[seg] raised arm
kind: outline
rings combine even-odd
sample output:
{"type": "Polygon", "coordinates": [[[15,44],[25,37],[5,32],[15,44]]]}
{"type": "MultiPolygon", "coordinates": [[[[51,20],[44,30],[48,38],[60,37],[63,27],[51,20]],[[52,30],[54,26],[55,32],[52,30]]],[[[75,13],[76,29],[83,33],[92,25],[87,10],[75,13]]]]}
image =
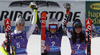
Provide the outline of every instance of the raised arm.
{"type": "Polygon", "coordinates": [[[38,12],[36,4],[31,4],[30,7],[33,11],[33,15],[32,13],[33,17],[33,18],[30,26],[27,32],[26,31],[27,40],[33,32],[35,28],[35,26],[37,22],[37,10],[38,12]]]}
{"type": "Polygon", "coordinates": [[[68,38],[71,38],[72,37],[71,33],[66,26],[62,25],[62,29],[65,34],[66,34],[68,38]]]}
{"type": "Polygon", "coordinates": [[[40,32],[41,30],[41,23],[39,17],[37,15],[37,23],[39,30],[40,32]]]}
{"type": "Polygon", "coordinates": [[[92,29],[91,33],[92,31],[91,36],[93,37],[97,37],[98,36],[97,31],[94,25],[95,24],[92,24],[92,28],[90,29],[92,29]]]}

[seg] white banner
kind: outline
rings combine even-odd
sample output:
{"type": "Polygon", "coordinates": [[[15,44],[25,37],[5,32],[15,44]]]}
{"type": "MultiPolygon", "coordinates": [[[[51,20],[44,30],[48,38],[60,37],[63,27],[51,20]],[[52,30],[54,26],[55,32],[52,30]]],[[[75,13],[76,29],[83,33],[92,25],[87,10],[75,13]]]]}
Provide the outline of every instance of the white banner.
{"type": "MultiPolygon", "coordinates": [[[[71,19],[69,23],[68,22],[68,27],[72,27],[73,20],[79,18],[77,19],[81,19],[83,26],[85,26],[85,1],[51,1],[56,3],[61,7],[55,7],[51,6],[50,8],[50,6],[46,7],[48,6],[43,7],[39,7],[38,9],[38,13],[39,19],[41,17],[41,13],[44,11],[48,12],[47,13],[47,20],[51,18],[55,18],[58,19],[59,23],[61,24],[65,14],[65,8],[63,6],[64,3],[70,3],[71,5],[71,11],[72,15],[71,13],[71,19]]],[[[15,22],[16,18],[18,15],[18,13],[22,13],[24,15],[21,15],[25,18],[26,24],[25,22],[26,27],[27,25],[28,27],[31,22],[32,14],[32,10],[28,7],[30,6],[19,6],[9,7],[10,4],[16,1],[1,1],[0,4],[0,23],[1,23],[3,24],[0,24],[1,26],[1,28],[4,24],[4,20],[6,17],[11,19],[11,25],[14,26],[15,26],[15,22]]]]}

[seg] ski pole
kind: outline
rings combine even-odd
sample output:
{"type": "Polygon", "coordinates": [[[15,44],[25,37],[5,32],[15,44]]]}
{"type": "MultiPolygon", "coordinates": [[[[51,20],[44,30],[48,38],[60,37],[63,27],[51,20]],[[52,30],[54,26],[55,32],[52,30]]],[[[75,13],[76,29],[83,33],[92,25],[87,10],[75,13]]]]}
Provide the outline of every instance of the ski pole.
{"type": "Polygon", "coordinates": [[[14,55],[15,55],[15,46],[11,46],[13,47],[13,51],[14,55]]]}

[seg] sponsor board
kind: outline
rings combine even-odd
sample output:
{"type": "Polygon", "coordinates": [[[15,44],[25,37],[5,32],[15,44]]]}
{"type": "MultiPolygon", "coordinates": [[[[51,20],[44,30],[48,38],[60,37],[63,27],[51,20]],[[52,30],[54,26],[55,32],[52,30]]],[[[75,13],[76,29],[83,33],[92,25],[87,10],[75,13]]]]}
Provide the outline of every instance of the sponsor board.
{"type": "Polygon", "coordinates": [[[100,12],[100,10],[99,12],[100,8],[99,4],[100,6],[100,1],[94,1],[96,2],[90,1],[92,2],[86,2],[86,18],[91,18],[92,19],[92,23],[96,26],[100,26],[100,14],[99,16],[100,12]]]}
{"type": "MultiPolygon", "coordinates": [[[[88,1],[50,1],[52,2],[57,4],[58,5],[60,6],[58,7],[53,7],[53,5],[51,5],[47,6],[47,5],[43,7],[39,7],[38,10],[38,17],[40,18],[41,17],[41,13],[44,11],[47,12],[47,21],[46,28],[48,25],[48,20],[52,18],[56,18],[59,22],[59,27],[62,22],[65,14],[65,8],[63,6],[64,3],[70,3],[71,5],[71,15],[67,26],[70,27],[72,27],[72,24],[75,19],[80,19],[82,22],[84,28],[85,24],[85,19],[89,17],[90,18],[92,19],[94,25],[99,27],[100,23],[99,20],[100,22],[99,18],[100,20],[99,16],[100,10],[99,12],[100,6],[99,5],[99,1],[94,1],[96,2],[92,1],[94,2],[90,1],[92,2],[88,1]]],[[[13,27],[15,25],[15,21],[18,15],[18,13],[22,14],[23,18],[24,16],[25,22],[26,20],[25,26],[29,26],[30,23],[31,25],[32,15],[32,11],[29,7],[29,4],[24,6],[19,6],[18,3],[15,3],[14,2],[17,2],[15,1],[1,1],[0,3],[0,7],[2,7],[0,10],[1,11],[0,14],[0,23],[4,23],[4,19],[6,18],[10,18],[12,25],[13,27]],[[13,5],[18,5],[16,6],[10,7],[10,5],[13,3],[15,4],[13,5]]],[[[3,27],[4,24],[1,24],[1,27],[3,27]]],[[[30,1],[27,2],[30,3],[30,1]]],[[[45,1],[48,2],[49,2],[49,1],[45,1]]],[[[2,28],[1,29],[2,32],[2,28]]],[[[25,30],[27,30],[26,28],[25,30]]]]}
{"type": "MultiPolygon", "coordinates": [[[[60,25],[64,17],[65,13],[65,8],[63,6],[64,3],[70,3],[71,5],[71,15],[70,20],[68,26],[72,26],[69,24],[72,24],[73,20],[74,20],[78,18],[85,21],[85,13],[84,15],[85,9],[85,2],[81,1],[80,2],[74,1],[76,2],[70,1],[65,1],[67,2],[63,1],[58,1],[54,2],[56,3],[61,7],[50,7],[44,6],[46,7],[40,7],[38,10],[38,17],[40,18],[41,13],[44,11],[48,12],[47,13],[47,20],[49,20],[51,18],[55,18],[59,21],[60,25]]],[[[30,24],[31,22],[32,16],[32,12],[30,8],[28,7],[30,6],[19,7],[21,6],[17,7],[19,6],[11,7],[9,7],[10,4],[14,2],[11,1],[7,2],[2,2],[1,0],[0,5],[0,7],[2,7],[2,9],[0,9],[1,13],[0,11],[0,20],[1,22],[0,23],[5,22],[3,20],[6,18],[10,18],[11,22],[12,22],[12,26],[16,25],[14,24],[16,19],[18,15],[18,13],[21,13],[24,18],[26,22],[25,26],[26,24],[26,26],[30,24]],[[4,5],[3,8],[1,5],[4,5]]]]}
{"type": "Polygon", "coordinates": [[[100,1],[93,1],[89,2],[91,1],[86,1],[86,18],[91,18],[92,20],[93,25],[94,24],[99,35],[100,37],[100,14],[99,16],[100,12],[100,1]]]}

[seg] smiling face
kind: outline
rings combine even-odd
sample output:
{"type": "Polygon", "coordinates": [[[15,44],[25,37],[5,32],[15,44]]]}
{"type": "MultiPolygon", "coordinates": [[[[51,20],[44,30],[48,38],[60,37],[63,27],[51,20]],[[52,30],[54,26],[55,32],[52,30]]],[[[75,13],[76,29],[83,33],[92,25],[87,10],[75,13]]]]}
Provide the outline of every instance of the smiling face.
{"type": "Polygon", "coordinates": [[[76,28],[75,26],[75,31],[78,35],[82,30],[82,27],[77,26],[76,28]]]}
{"type": "Polygon", "coordinates": [[[50,31],[53,35],[56,31],[56,29],[50,29],[50,31]]]}
{"type": "Polygon", "coordinates": [[[16,24],[16,30],[18,31],[22,31],[24,28],[25,24],[23,23],[18,23],[20,24],[16,24]]]}
{"type": "Polygon", "coordinates": [[[49,24],[49,29],[52,34],[54,34],[57,30],[57,24],[51,24],[50,26],[49,24]]]}

